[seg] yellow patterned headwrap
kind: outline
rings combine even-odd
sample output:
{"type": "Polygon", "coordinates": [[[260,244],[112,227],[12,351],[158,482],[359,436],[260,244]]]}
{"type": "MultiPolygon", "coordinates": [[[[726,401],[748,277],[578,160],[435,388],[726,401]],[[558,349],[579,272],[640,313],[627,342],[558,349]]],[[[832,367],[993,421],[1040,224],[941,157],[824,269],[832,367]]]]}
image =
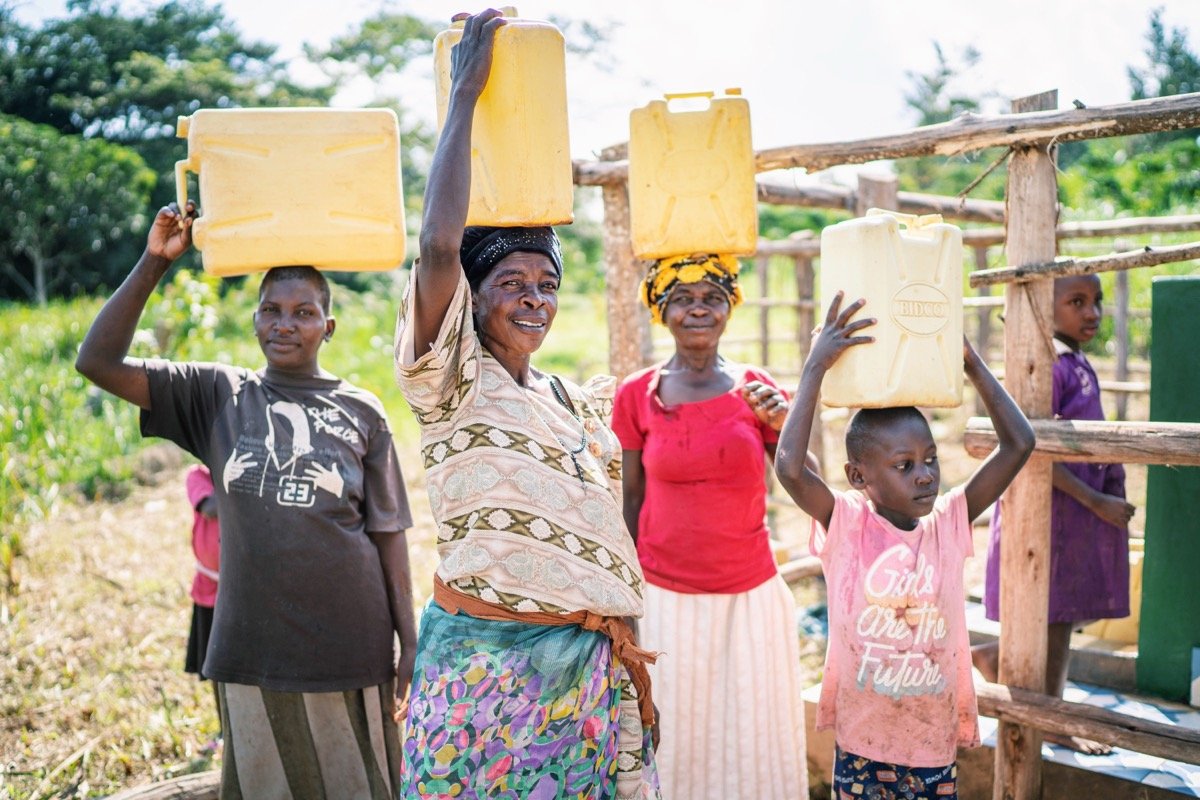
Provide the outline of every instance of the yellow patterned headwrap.
{"type": "Polygon", "coordinates": [[[650,268],[640,288],[640,299],[649,308],[652,320],[659,324],[664,324],[662,310],[673,288],[679,284],[690,284],[707,281],[723,289],[728,296],[731,308],[735,307],[743,301],[744,297],[738,281],[739,263],[734,256],[711,254],[695,254],[661,259],[650,268]]]}

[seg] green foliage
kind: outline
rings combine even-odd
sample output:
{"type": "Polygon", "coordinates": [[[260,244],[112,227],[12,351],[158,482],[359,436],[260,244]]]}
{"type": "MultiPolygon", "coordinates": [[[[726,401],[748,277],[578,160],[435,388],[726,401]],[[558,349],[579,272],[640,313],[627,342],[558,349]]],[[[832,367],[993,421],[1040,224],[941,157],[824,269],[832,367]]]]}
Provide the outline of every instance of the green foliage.
{"type": "Polygon", "coordinates": [[[350,78],[360,74],[376,81],[385,76],[402,73],[414,59],[429,55],[432,51],[432,40],[440,30],[434,24],[410,14],[382,11],[363,21],[358,29],[334,38],[326,48],[307,45],[305,51],[308,58],[319,66],[340,87],[350,78]]]}
{"type": "MultiPolygon", "coordinates": [[[[285,65],[274,58],[275,46],[245,41],[220,8],[197,0],[171,0],[126,16],[112,0],[71,0],[67,17],[47,20],[37,31],[16,24],[9,12],[3,18],[0,76],[0,111],[50,125],[63,133],[78,133],[137,144],[150,140],[173,137],[176,117],[204,107],[307,105],[326,103],[332,95],[328,87],[306,88],[295,85],[287,75],[285,65]]],[[[150,159],[157,169],[165,166],[150,159]]]]}
{"type": "MultiPolygon", "coordinates": [[[[1200,90],[1200,59],[1189,47],[1186,29],[1180,28],[1167,29],[1163,22],[1163,8],[1152,11],[1146,36],[1147,47],[1145,53],[1149,65],[1143,69],[1128,67],[1133,100],[1196,92],[1200,90]]],[[[1154,135],[1158,141],[1194,138],[1194,132],[1174,131],[1154,135]]]]}
{"type": "Polygon", "coordinates": [[[1092,210],[1104,218],[1123,213],[1138,216],[1190,213],[1194,211],[1196,198],[1200,192],[1200,147],[1193,131],[1191,136],[1165,141],[1150,149],[1140,149],[1140,143],[1132,140],[1147,137],[1130,137],[1089,142],[1086,148],[1059,178],[1066,203],[1074,208],[1092,210]]]}
{"type": "MultiPolygon", "coordinates": [[[[1067,204],[1077,208],[1094,210],[1106,216],[1127,212],[1137,215],[1155,215],[1192,212],[1200,184],[1200,128],[1072,144],[1066,151],[1068,168],[1061,181],[1067,204]]],[[[1200,59],[1190,48],[1186,30],[1179,28],[1167,29],[1162,18],[1162,8],[1151,12],[1146,38],[1146,67],[1128,67],[1132,100],[1200,91],[1200,59]]]]}
{"type": "Polygon", "coordinates": [[[95,290],[106,274],[96,266],[107,254],[120,253],[127,264],[132,258],[131,232],[141,227],[154,176],[137,153],[125,147],[76,135],[62,135],[50,126],[34,124],[17,117],[0,115],[0,220],[0,295],[21,296],[44,304],[48,296],[95,290]]]}
{"type": "MultiPolygon", "coordinates": [[[[906,72],[911,87],[905,95],[905,103],[914,112],[916,125],[923,126],[945,123],[965,112],[978,112],[991,93],[974,96],[957,88],[962,77],[981,61],[981,54],[973,48],[965,48],[957,62],[949,59],[939,43],[933,42],[937,63],[929,73],[906,72]]],[[[991,149],[949,158],[929,157],[902,159],[895,163],[899,190],[918,191],[953,196],[963,194],[980,175],[1002,155],[1002,149],[991,149]]],[[[1005,187],[1005,170],[998,169],[993,171],[968,193],[972,196],[984,199],[1003,199],[1005,187]]]]}
{"type": "Polygon", "coordinates": [[[904,95],[905,104],[918,115],[915,123],[921,127],[948,121],[964,112],[977,112],[980,107],[980,99],[964,94],[951,94],[956,79],[964,72],[975,66],[981,60],[981,54],[972,47],[965,48],[961,55],[961,65],[952,64],[947,58],[941,45],[936,40],[933,44],[938,65],[929,73],[905,72],[911,83],[910,91],[904,95]]]}
{"type": "Polygon", "coordinates": [[[759,236],[771,240],[785,239],[792,234],[801,231],[811,231],[817,236],[824,227],[849,218],[850,212],[845,212],[760,204],[758,213],[759,223],[759,236]]]}
{"type": "MultiPolygon", "coordinates": [[[[18,297],[30,291],[11,272],[34,270],[37,258],[54,255],[62,261],[52,268],[58,276],[70,275],[73,279],[50,282],[50,295],[114,285],[137,252],[132,248],[111,246],[155,208],[174,199],[173,164],[183,154],[183,145],[175,136],[176,118],[204,107],[323,105],[332,97],[333,86],[302,87],[292,82],[272,45],[245,41],[220,8],[199,0],[172,0],[125,15],[114,0],[71,0],[65,17],[49,19],[35,29],[18,24],[9,5],[0,6],[0,114],[49,127],[38,129],[32,178],[43,190],[25,195],[19,205],[42,225],[47,216],[39,209],[58,209],[60,216],[42,238],[55,246],[36,255],[27,250],[14,262],[0,252],[0,263],[10,264],[8,283],[0,283],[0,297],[18,297]],[[109,196],[75,203],[96,213],[66,219],[61,212],[68,200],[60,198],[64,187],[109,196]],[[140,157],[134,164],[115,147],[104,148],[104,141],[131,147],[140,157]],[[105,217],[98,212],[117,207],[126,209],[135,195],[138,207],[105,217]],[[64,238],[59,228],[71,227],[73,236],[64,238]],[[89,174],[89,158],[98,169],[89,174]],[[88,270],[76,268],[86,258],[88,270]],[[124,165],[116,171],[109,162],[124,165]]],[[[0,164],[11,164],[12,151],[0,141],[0,164]]]]}

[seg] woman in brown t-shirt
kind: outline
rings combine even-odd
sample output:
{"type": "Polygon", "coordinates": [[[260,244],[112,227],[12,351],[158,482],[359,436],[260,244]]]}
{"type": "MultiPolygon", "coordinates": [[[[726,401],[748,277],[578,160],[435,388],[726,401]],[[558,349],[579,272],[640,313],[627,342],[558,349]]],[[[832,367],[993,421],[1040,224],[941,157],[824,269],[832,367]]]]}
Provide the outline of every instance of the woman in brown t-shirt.
{"type": "Polygon", "coordinates": [[[173,204],[158,211],[143,256],[97,316],[80,349],[76,368],[100,387],[142,408],[142,433],[171,439],[205,463],[213,474],[222,529],[222,574],[204,672],[218,683],[225,740],[221,795],[252,797],[324,796],[394,798],[400,758],[393,714],[396,694],[404,695],[411,677],[416,643],[405,532],[412,522],[390,431],[379,399],[319,368],[318,353],[335,332],[327,280],[312,267],[282,267],[266,272],[253,325],[267,364],[258,371],[213,364],[127,358],[128,349],[146,301],[172,262],[188,249],[196,210],[191,203],[183,214],[173,204]],[[394,660],[394,634],[400,638],[399,658],[394,660]]]}

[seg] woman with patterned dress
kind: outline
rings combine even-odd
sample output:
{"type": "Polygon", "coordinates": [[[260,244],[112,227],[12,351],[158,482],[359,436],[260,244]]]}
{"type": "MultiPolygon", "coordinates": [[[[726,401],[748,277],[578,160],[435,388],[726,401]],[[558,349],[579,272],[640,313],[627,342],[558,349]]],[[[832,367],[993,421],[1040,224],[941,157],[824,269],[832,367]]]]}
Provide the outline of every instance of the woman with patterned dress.
{"type": "Polygon", "coordinates": [[[653,717],[645,663],[654,657],[636,647],[626,618],[642,615],[642,574],[620,511],[620,446],[608,426],[615,381],[597,378],[579,387],[530,364],[554,319],[563,266],[557,238],[550,228],[466,228],[473,110],[489,74],[495,32],[504,20],[492,9],[466,20],[462,41],[453,51],[454,76],[448,113],[432,162],[419,253],[400,313],[395,348],[397,381],[419,420],[429,496],[438,531],[439,560],[433,600],[422,614],[405,738],[401,796],[445,798],[657,798],[658,792],[649,733],[653,717]]]}
{"type": "Polygon", "coordinates": [[[650,269],[641,291],[654,321],[669,328],[676,350],[668,360],[627,377],[616,394],[612,425],[624,448],[624,513],[646,580],[641,643],[663,654],[652,670],[663,741],[656,754],[663,793],[670,800],[723,800],[737,797],[785,800],[807,796],[804,717],[794,597],[778,571],[769,543],[766,522],[766,459],[773,456],[788,406],[784,395],[764,370],[726,360],[717,350],[732,309],[742,300],[736,258],[700,254],[661,260],[650,269]]]}

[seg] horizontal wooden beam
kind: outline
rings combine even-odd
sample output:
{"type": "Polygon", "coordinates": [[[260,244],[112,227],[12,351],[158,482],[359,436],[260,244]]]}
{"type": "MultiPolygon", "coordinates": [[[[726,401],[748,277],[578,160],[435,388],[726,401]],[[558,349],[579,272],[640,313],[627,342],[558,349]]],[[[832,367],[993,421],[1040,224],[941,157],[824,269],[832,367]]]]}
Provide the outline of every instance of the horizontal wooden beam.
{"type": "Polygon", "coordinates": [[[1076,703],[1018,688],[988,683],[975,685],[980,714],[1029,726],[1048,733],[1078,737],[1128,749],[1143,754],[1191,764],[1200,764],[1200,731],[1180,726],[1145,720],[1083,703],[1076,703]]]}
{"type": "Polygon", "coordinates": [[[781,240],[759,239],[755,255],[764,256],[770,256],[774,255],[785,256],[815,258],[820,256],[820,239],[810,231],[803,231],[781,240]]]}
{"type": "MultiPolygon", "coordinates": [[[[1062,462],[1154,464],[1184,466],[1200,466],[1200,423],[1160,422],[1124,422],[1030,419],[1036,435],[1035,454],[1062,462]]],[[[964,433],[964,447],[972,457],[985,458],[998,445],[991,419],[985,417],[971,417],[964,433]]]]}
{"type": "MultiPolygon", "coordinates": [[[[919,215],[939,214],[948,219],[979,222],[1003,223],[1005,216],[1005,204],[1001,201],[983,200],[902,191],[897,193],[897,211],[919,215]]],[[[857,191],[851,187],[826,185],[786,185],[774,180],[760,179],[757,184],[759,201],[776,205],[838,209],[853,212],[857,203],[857,191]]]]}
{"type": "MultiPolygon", "coordinates": [[[[918,128],[896,134],[851,141],[780,147],[757,151],[755,155],[756,172],[764,172],[777,169],[802,168],[814,172],[842,164],[858,164],[884,159],[938,155],[951,156],[992,147],[1020,146],[1047,140],[1062,142],[1200,127],[1200,92],[1083,109],[1055,110],[999,115],[980,115],[967,112],[948,122],[918,128]]],[[[577,185],[606,185],[627,181],[628,160],[604,162],[578,160],[574,162],[574,180],[577,185]]]]}
{"type": "Polygon", "coordinates": [[[1183,244],[1157,247],[1147,246],[1141,249],[1088,258],[1066,259],[1031,264],[1019,267],[1006,267],[970,272],[970,287],[998,284],[1027,282],[1043,278],[1090,274],[1131,269],[1192,260],[1200,257],[1200,242],[1183,244]]]}
{"type": "MultiPolygon", "coordinates": [[[[1145,234],[1185,232],[1200,230],[1200,215],[1180,215],[1176,216],[1124,218],[1111,220],[1070,222],[1058,225],[1056,232],[1059,239],[1112,237],[1145,234]]],[[[1003,244],[1005,236],[1005,229],[998,227],[963,229],[963,242],[965,246],[987,246],[1003,244]]]]}
{"type": "Polygon", "coordinates": [[[760,179],[757,183],[757,197],[760,202],[778,205],[835,209],[851,212],[855,209],[856,192],[852,187],[824,184],[790,185],[782,184],[777,181],[766,181],[760,179]]]}
{"type": "Polygon", "coordinates": [[[896,134],[853,141],[783,147],[757,151],[756,167],[759,172],[775,169],[804,168],[812,172],[843,164],[858,164],[884,159],[926,156],[952,156],[993,147],[1026,146],[1036,142],[1052,140],[1062,142],[1200,127],[1200,92],[1091,108],[1041,111],[1000,115],[963,114],[950,121],[896,134]]]}

